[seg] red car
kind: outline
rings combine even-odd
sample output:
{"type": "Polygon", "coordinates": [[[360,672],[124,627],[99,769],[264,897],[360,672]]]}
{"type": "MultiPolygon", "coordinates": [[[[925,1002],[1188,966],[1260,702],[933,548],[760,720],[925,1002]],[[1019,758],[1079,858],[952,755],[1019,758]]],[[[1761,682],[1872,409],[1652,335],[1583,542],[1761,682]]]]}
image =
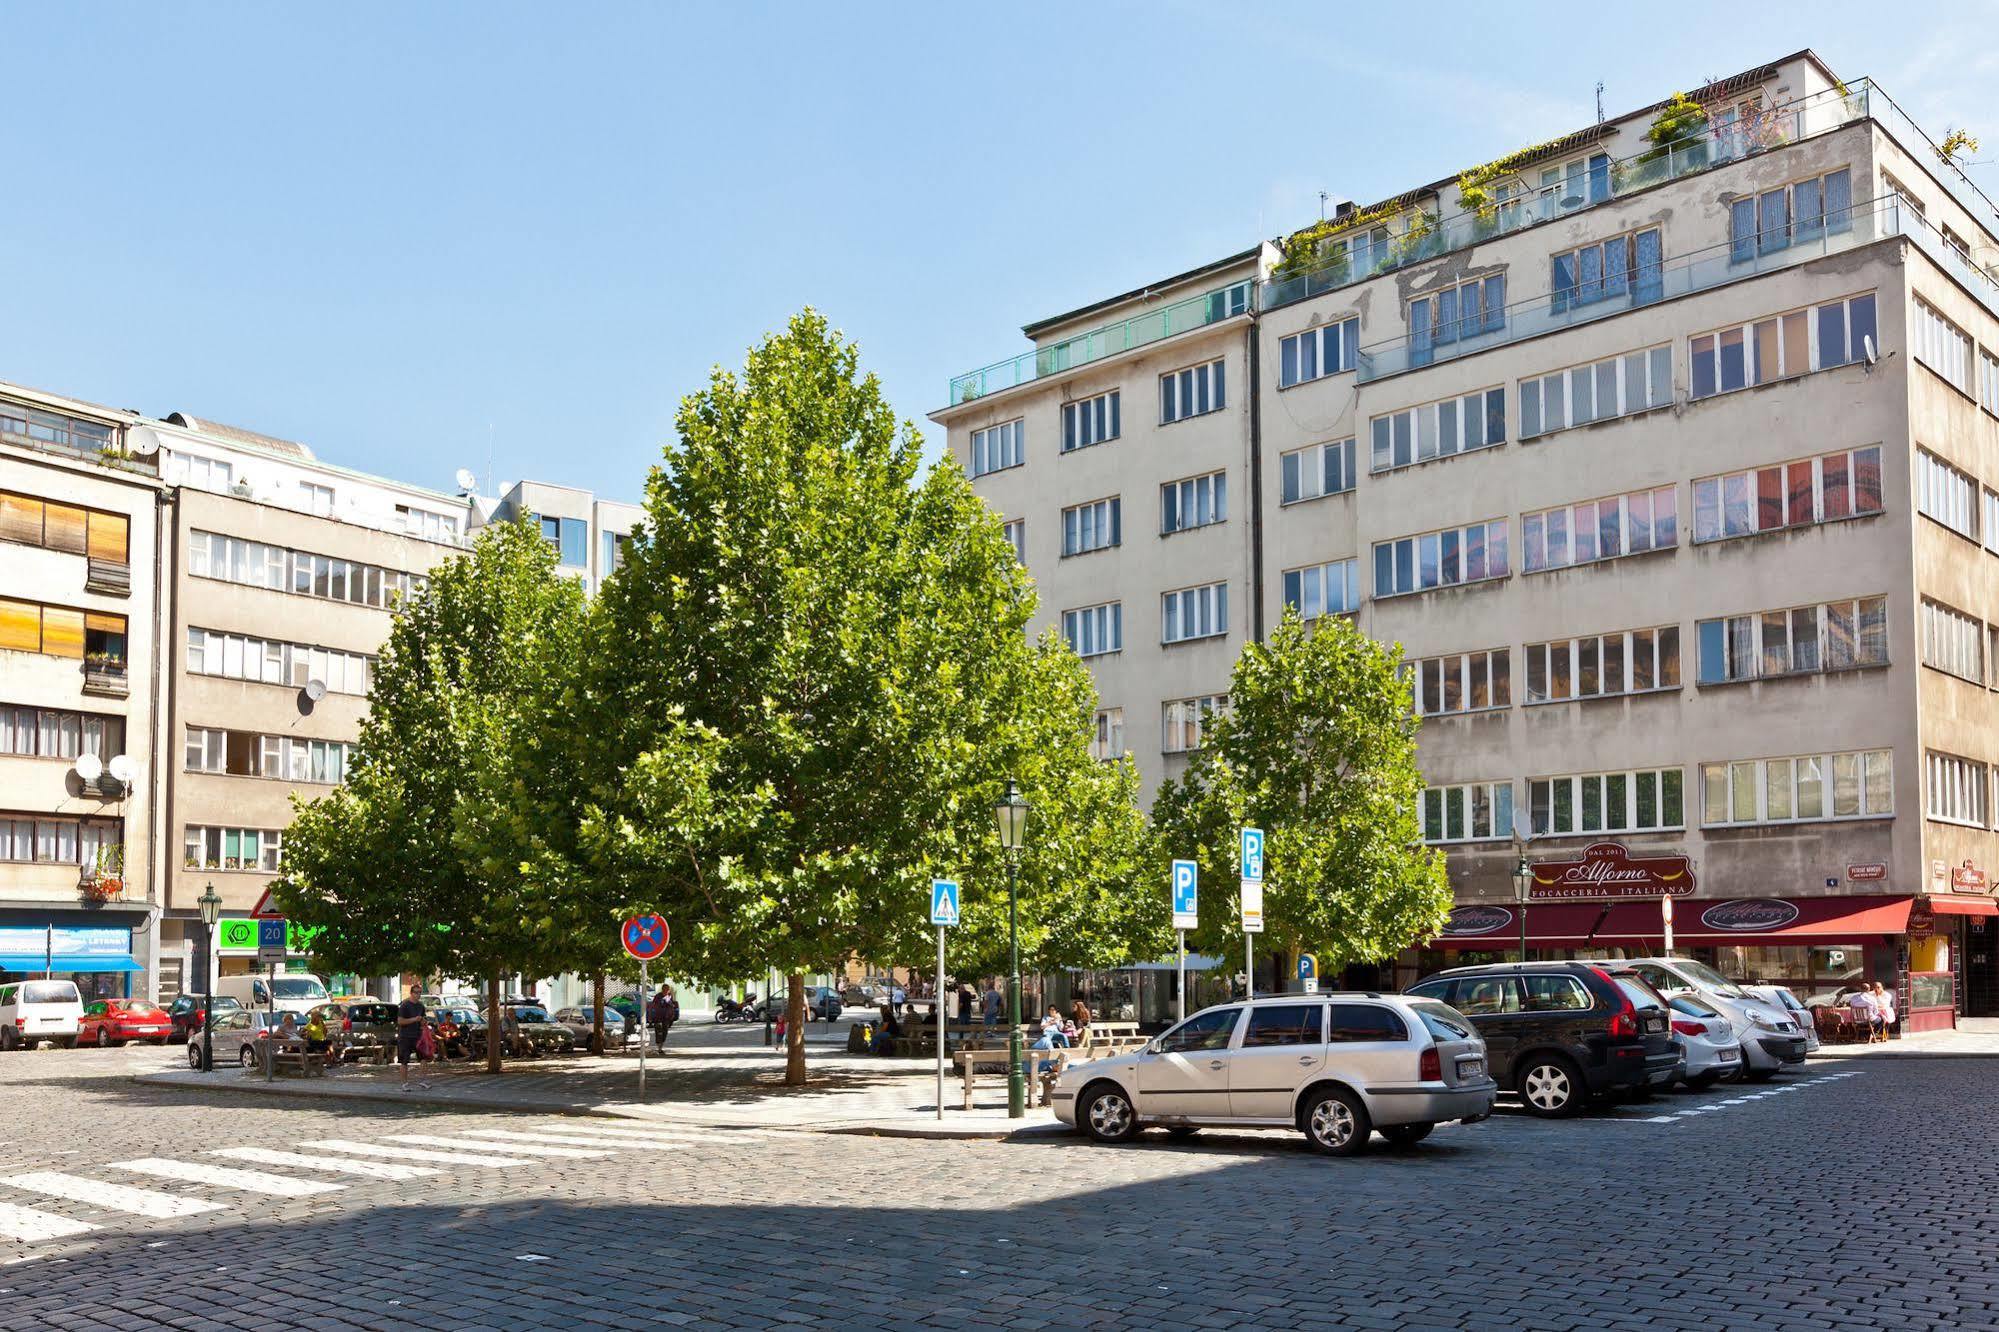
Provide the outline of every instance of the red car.
{"type": "Polygon", "coordinates": [[[97,1000],[85,1006],[79,1023],[78,1044],[95,1044],[99,1048],[135,1040],[144,1040],[154,1044],[165,1044],[173,1030],[173,1023],[166,1011],[142,999],[97,1000]]]}

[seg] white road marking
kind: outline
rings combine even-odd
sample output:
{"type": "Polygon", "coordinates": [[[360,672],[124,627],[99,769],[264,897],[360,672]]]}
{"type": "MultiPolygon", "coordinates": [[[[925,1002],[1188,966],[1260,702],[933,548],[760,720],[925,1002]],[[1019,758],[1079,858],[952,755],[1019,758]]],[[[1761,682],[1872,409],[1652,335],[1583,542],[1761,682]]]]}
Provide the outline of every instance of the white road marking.
{"type": "Polygon", "coordinates": [[[181,1197],[55,1172],[37,1172],[0,1178],[0,1184],[151,1218],[168,1218],[199,1214],[224,1209],[222,1204],[199,1199],[181,1197]]]}
{"type": "Polygon", "coordinates": [[[211,1149],[209,1155],[270,1165],[282,1165],[382,1179],[406,1180],[443,1173],[435,1167],[399,1165],[369,1161],[355,1161],[317,1157],[299,1153],[252,1147],[211,1149]]]}
{"type": "Polygon", "coordinates": [[[62,1216],[12,1204],[0,1203],[0,1238],[27,1241],[61,1238],[97,1229],[93,1225],[62,1216]]]}
{"type": "Polygon", "coordinates": [[[453,1149],[473,1148],[512,1153],[533,1157],[594,1158],[610,1155],[609,1149],[591,1150],[563,1147],[543,1147],[423,1134],[386,1135],[386,1141],[412,1143],[420,1146],[453,1149]]]}
{"type": "Polygon", "coordinates": [[[631,1138],[614,1139],[550,1134],[534,1134],[507,1130],[475,1129],[465,1131],[468,1137],[619,1150],[682,1150],[686,1144],[677,1142],[631,1138]]]}
{"type": "Polygon", "coordinates": [[[621,1141],[692,1141],[713,1142],[716,1137],[715,1131],[661,1124],[658,1128],[638,1128],[616,1127],[591,1123],[561,1123],[549,1126],[548,1131],[557,1133],[586,1135],[621,1141]]]}
{"type": "Polygon", "coordinates": [[[201,1163],[159,1158],[142,1158],[112,1163],[110,1168],[130,1171],[170,1179],[283,1197],[303,1197],[345,1190],[346,1184],[292,1178],[260,1171],[243,1170],[201,1163]]]}
{"type": "Polygon", "coordinates": [[[413,1160],[455,1165],[464,1164],[496,1167],[532,1164],[527,1158],[484,1155],[468,1152],[449,1153],[408,1147],[392,1147],[379,1144],[334,1139],[304,1141],[298,1146],[365,1156],[386,1157],[398,1160],[413,1160]]]}

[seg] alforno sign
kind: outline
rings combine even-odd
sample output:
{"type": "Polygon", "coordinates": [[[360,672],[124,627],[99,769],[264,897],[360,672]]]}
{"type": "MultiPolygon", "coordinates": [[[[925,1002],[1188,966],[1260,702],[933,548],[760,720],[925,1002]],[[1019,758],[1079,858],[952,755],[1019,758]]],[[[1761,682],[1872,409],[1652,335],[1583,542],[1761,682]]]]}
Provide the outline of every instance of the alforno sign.
{"type": "Polygon", "coordinates": [[[1621,843],[1603,842],[1588,846],[1579,859],[1535,862],[1532,866],[1533,881],[1529,891],[1530,902],[1691,896],[1698,882],[1687,857],[1681,855],[1633,858],[1621,843]]]}

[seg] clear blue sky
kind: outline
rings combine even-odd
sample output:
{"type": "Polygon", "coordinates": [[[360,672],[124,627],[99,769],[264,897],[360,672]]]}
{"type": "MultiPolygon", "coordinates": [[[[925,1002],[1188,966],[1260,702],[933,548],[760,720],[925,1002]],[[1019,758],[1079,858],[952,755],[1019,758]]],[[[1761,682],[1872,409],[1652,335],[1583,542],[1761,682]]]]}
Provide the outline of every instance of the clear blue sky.
{"type": "MultiPolygon", "coordinates": [[[[1367,202],[1591,122],[1596,79],[1612,114],[1810,45],[1848,79],[1872,74],[1933,133],[1966,124],[1999,160],[1999,2],[1669,6],[1641,29],[1619,7],[1270,4],[759,5],[58,5],[5,4],[8,71],[0,129],[7,179],[0,231],[7,318],[0,322],[0,377],[159,415],[175,409],[309,442],[327,459],[444,488],[456,468],[566,482],[636,499],[683,394],[807,302],[855,337],[905,417],[942,404],[947,376],[1023,349],[1018,325],[1227,254],[1316,217],[1320,188],[1367,202]]],[[[1999,167],[1972,170],[1997,195],[1999,167]]]]}

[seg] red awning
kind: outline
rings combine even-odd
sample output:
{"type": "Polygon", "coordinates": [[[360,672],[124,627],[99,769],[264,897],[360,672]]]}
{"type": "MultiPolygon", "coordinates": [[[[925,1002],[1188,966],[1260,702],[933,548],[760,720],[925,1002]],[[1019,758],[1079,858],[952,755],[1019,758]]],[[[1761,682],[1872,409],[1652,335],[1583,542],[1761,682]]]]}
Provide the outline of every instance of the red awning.
{"type": "Polygon", "coordinates": [[[1970,897],[1933,897],[1926,900],[1933,913],[1941,915],[1984,916],[1999,916],[1999,904],[1990,898],[1970,897]]]}
{"type": "MultiPolygon", "coordinates": [[[[1843,940],[1905,933],[1914,898],[1901,896],[1844,896],[1799,898],[1676,899],[1675,903],[1675,945],[1717,946],[1731,944],[1772,945],[1843,940]]],[[[1529,944],[1569,950],[1586,945],[1663,947],[1664,924],[1658,899],[1607,903],[1563,902],[1530,905],[1527,912],[1529,944]]],[[[1504,949],[1519,937],[1518,906],[1512,903],[1483,903],[1460,907],[1431,947],[1504,949]]]]}

